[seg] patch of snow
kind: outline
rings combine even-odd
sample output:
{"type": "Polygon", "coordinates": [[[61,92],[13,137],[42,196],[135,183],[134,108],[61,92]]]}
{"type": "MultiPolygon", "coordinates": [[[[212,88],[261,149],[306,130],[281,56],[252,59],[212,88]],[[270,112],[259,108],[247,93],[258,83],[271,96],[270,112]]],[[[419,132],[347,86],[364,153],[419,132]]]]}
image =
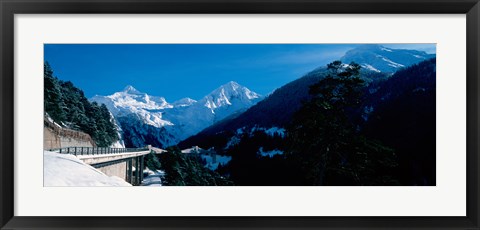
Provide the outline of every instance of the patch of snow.
{"type": "Polygon", "coordinates": [[[265,133],[273,137],[274,135],[278,135],[282,137],[282,138],[285,137],[285,131],[287,131],[283,128],[273,127],[272,128],[265,130],[265,133]]]}
{"type": "Polygon", "coordinates": [[[113,177],[108,176],[89,165],[84,163],[75,156],[67,154],[60,154],[48,151],[44,151],[44,186],[75,186],[82,187],[105,186],[132,186],[121,178],[112,176],[113,177]]]}
{"type": "Polygon", "coordinates": [[[156,171],[151,170],[147,167],[144,171],[143,173],[148,175],[142,180],[141,186],[162,186],[162,179],[165,175],[165,172],[161,170],[154,170],[156,171]]]}
{"type": "Polygon", "coordinates": [[[382,60],[383,60],[387,62],[389,66],[391,66],[395,68],[405,67],[404,65],[394,62],[389,59],[385,58],[386,57],[381,56],[382,60]]]}
{"type": "Polygon", "coordinates": [[[421,59],[427,59],[425,57],[418,55],[412,55],[415,57],[421,59]]]}
{"type": "Polygon", "coordinates": [[[123,140],[120,139],[110,145],[110,148],[125,148],[125,145],[123,140]]]}
{"type": "Polygon", "coordinates": [[[276,155],[282,155],[284,152],[280,150],[276,149],[269,151],[265,151],[264,152],[263,147],[260,147],[257,153],[258,154],[264,157],[269,156],[267,157],[272,157],[276,155]]]}
{"type": "Polygon", "coordinates": [[[286,136],[285,135],[285,129],[283,128],[275,127],[267,128],[269,129],[262,127],[255,126],[250,129],[250,136],[252,136],[254,132],[259,131],[263,131],[268,135],[273,137],[276,134],[281,136],[282,137],[286,136]]]}
{"type": "Polygon", "coordinates": [[[225,165],[233,158],[230,156],[226,156],[218,155],[212,154],[214,155],[201,155],[201,158],[205,160],[206,162],[206,163],[205,167],[209,168],[211,170],[215,170],[217,169],[219,165],[225,165]]]}
{"type": "Polygon", "coordinates": [[[361,67],[363,67],[372,71],[378,72],[382,72],[371,65],[365,63],[361,65],[363,66],[361,67]]]}
{"type": "Polygon", "coordinates": [[[183,153],[200,153],[204,151],[205,150],[197,146],[193,146],[193,147],[186,149],[180,151],[183,153]]]}
{"type": "Polygon", "coordinates": [[[240,128],[236,130],[236,134],[240,135],[244,133],[244,131],[245,127],[241,127],[243,128],[240,128]]]}
{"type": "Polygon", "coordinates": [[[61,128],[63,127],[57,123],[51,118],[49,114],[45,112],[45,116],[50,123],[55,125],[56,127],[61,128]]]}
{"type": "Polygon", "coordinates": [[[233,135],[227,143],[225,147],[225,149],[228,149],[240,143],[240,138],[235,135],[234,137],[233,135]]]}
{"type": "Polygon", "coordinates": [[[383,51],[389,52],[393,52],[393,51],[382,46],[379,48],[383,51]]]}

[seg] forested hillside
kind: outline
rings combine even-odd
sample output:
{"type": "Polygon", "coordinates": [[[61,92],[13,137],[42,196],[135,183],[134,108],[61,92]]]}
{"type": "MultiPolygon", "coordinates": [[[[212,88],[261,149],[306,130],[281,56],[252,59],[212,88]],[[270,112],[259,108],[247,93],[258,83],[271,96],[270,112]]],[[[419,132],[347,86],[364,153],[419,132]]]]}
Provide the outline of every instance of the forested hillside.
{"type": "Polygon", "coordinates": [[[436,59],[434,58],[398,71],[388,80],[381,84],[378,90],[366,99],[373,109],[366,122],[364,129],[366,135],[379,140],[390,147],[395,149],[399,159],[399,166],[396,173],[402,184],[425,185],[432,185],[436,184],[436,177],[435,173],[436,167],[436,66],[436,59]]]}
{"type": "Polygon", "coordinates": [[[117,130],[110,112],[104,104],[99,105],[96,102],[90,103],[84,95],[82,90],[74,86],[72,82],[68,81],[63,81],[54,76],[54,72],[49,64],[45,62],[44,67],[44,107],[45,111],[55,122],[64,127],[84,132],[90,135],[98,147],[107,147],[118,140],[117,130]]]}
{"type": "Polygon", "coordinates": [[[206,130],[182,143],[186,146],[200,145],[203,149],[213,147],[222,154],[232,156],[232,160],[226,165],[216,170],[238,185],[436,185],[435,172],[435,93],[436,60],[433,58],[406,68],[401,69],[389,77],[366,78],[362,76],[361,66],[352,63],[346,67],[340,62],[334,62],[321,72],[325,74],[303,87],[303,97],[289,97],[297,99],[296,105],[268,103],[279,90],[271,96],[250,109],[249,111],[262,107],[273,107],[277,114],[271,114],[266,120],[277,119],[289,112],[289,117],[285,122],[272,124],[285,128],[262,129],[262,116],[253,116],[248,111],[231,120],[225,121],[206,130]],[[250,121],[238,125],[234,121],[250,121]]]}
{"type": "Polygon", "coordinates": [[[157,170],[162,170],[165,172],[165,176],[162,180],[162,185],[171,186],[220,186],[235,185],[230,181],[216,172],[212,171],[204,166],[200,156],[195,154],[185,154],[181,152],[181,150],[176,147],[169,147],[167,151],[159,155],[153,154],[148,155],[146,159],[147,165],[150,169],[157,170]]]}

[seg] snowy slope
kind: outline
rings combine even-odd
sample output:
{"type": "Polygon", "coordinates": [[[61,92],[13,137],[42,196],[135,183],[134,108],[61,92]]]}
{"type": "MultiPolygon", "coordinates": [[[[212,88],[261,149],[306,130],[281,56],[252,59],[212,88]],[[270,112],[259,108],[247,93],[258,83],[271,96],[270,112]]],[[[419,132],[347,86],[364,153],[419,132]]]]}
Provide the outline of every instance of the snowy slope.
{"type": "Polygon", "coordinates": [[[383,46],[374,44],[367,44],[358,47],[347,52],[340,60],[345,63],[355,62],[359,64],[364,68],[372,71],[379,72],[383,72],[392,73],[396,71],[401,68],[407,67],[425,60],[435,57],[435,54],[428,54],[422,51],[401,49],[393,49],[387,48],[383,46]]]}
{"type": "Polygon", "coordinates": [[[125,148],[125,144],[123,140],[122,139],[122,135],[123,131],[119,125],[117,120],[115,118],[111,112],[110,113],[111,118],[110,121],[113,122],[117,131],[118,140],[110,145],[111,148],[125,148]]]}
{"type": "Polygon", "coordinates": [[[206,162],[205,167],[208,168],[213,171],[217,169],[219,165],[220,165],[224,166],[230,162],[232,158],[231,156],[213,155],[201,155],[201,158],[206,162]]]}
{"type": "Polygon", "coordinates": [[[235,82],[228,82],[213,91],[201,99],[197,101],[190,98],[185,98],[172,103],[168,103],[165,98],[153,96],[140,92],[131,86],[127,86],[123,91],[107,96],[96,96],[90,99],[99,103],[104,103],[112,113],[120,125],[123,131],[123,135],[126,146],[142,146],[147,144],[151,144],[158,147],[166,147],[175,144],[234,113],[244,110],[252,106],[262,99],[262,96],[235,82]]]}
{"type": "Polygon", "coordinates": [[[162,179],[165,175],[165,172],[161,170],[154,170],[156,171],[151,170],[147,167],[143,172],[144,174],[148,174],[147,175],[143,180],[141,186],[151,186],[153,187],[162,186],[162,179]]]}
{"type": "Polygon", "coordinates": [[[130,186],[132,185],[117,177],[110,177],[99,171],[91,166],[84,163],[73,155],[60,154],[48,151],[44,151],[44,186],[130,186]]]}
{"type": "Polygon", "coordinates": [[[184,98],[174,102],[171,104],[175,107],[180,107],[189,106],[197,102],[193,99],[186,97],[188,98],[184,98]]]}
{"type": "Polygon", "coordinates": [[[282,155],[284,152],[280,150],[276,149],[268,151],[264,151],[263,147],[260,147],[257,153],[259,155],[264,156],[262,157],[267,157],[267,156],[271,158],[272,157],[276,155],[282,155]]]}

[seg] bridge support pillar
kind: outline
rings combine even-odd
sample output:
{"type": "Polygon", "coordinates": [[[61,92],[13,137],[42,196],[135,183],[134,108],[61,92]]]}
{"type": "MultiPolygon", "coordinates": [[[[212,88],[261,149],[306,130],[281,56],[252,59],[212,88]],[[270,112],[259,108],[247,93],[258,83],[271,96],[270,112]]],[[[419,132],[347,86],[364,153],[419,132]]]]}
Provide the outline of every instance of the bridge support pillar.
{"type": "Polygon", "coordinates": [[[135,178],[134,185],[139,185],[140,170],[140,166],[139,157],[136,157],[135,160],[135,178]]]}
{"type": "Polygon", "coordinates": [[[132,170],[133,164],[132,159],[131,159],[127,161],[127,167],[126,174],[127,172],[126,181],[131,184],[132,184],[133,181],[132,180],[133,168],[132,170]]]}
{"type": "Polygon", "coordinates": [[[143,174],[144,166],[144,155],[140,156],[140,166],[141,164],[140,170],[141,168],[140,173],[140,184],[141,184],[144,178],[144,172],[143,174]]]}
{"type": "Polygon", "coordinates": [[[130,159],[132,160],[132,173],[131,182],[130,182],[133,186],[135,183],[135,176],[136,170],[135,166],[136,168],[136,162],[135,158],[130,159]],[[133,169],[135,168],[135,171],[133,169]]]}

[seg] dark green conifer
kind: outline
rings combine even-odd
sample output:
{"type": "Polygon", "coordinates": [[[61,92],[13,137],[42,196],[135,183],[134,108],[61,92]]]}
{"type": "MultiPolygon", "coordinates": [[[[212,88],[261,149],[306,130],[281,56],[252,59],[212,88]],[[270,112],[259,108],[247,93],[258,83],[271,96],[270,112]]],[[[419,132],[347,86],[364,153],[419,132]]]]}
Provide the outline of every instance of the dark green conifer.
{"type": "Polygon", "coordinates": [[[359,77],[360,66],[355,63],[344,65],[339,60],[326,65],[330,72],[326,77],[310,87],[311,101],[307,102],[294,116],[293,120],[287,131],[288,149],[287,154],[288,159],[295,162],[297,166],[304,176],[307,184],[314,185],[382,185],[397,183],[388,175],[389,169],[396,166],[394,152],[377,141],[367,139],[359,133],[348,115],[350,111],[357,109],[362,100],[363,81],[359,77]]]}

